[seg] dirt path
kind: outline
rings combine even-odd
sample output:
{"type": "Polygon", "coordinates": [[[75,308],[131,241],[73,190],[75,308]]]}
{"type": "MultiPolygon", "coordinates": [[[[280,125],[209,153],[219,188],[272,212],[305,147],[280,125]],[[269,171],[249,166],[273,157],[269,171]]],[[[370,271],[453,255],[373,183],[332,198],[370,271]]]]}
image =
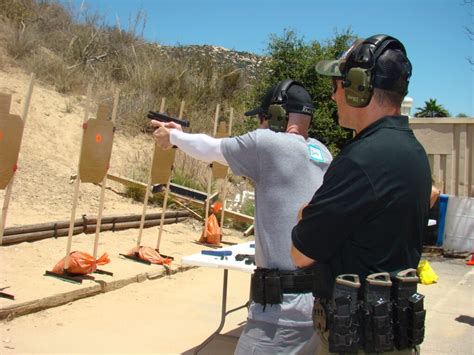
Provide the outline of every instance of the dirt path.
{"type": "MultiPolygon", "coordinates": [[[[145,353],[166,354],[185,353],[199,344],[217,328],[219,321],[223,270],[199,268],[158,280],[147,281],[129,286],[109,293],[80,300],[70,304],[21,317],[0,325],[2,329],[1,334],[0,354],[26,354],[30,353],[67,354],[77,353],[114,354],[122,353],[137,354],[145,353]]],[[[232,308],[242,305],[248,296],[248,288],[242,285],[249,285],[249,274],[237,272],[230,272],[228,305],[232,308]]],[[[202,354],[232,354],[237,340],[219,337],[220,341],[213,342],[202,354]]],[[[223,333],[236,329],[246,318],[246,308],[232,314],[227,320],[223,333]]]]}

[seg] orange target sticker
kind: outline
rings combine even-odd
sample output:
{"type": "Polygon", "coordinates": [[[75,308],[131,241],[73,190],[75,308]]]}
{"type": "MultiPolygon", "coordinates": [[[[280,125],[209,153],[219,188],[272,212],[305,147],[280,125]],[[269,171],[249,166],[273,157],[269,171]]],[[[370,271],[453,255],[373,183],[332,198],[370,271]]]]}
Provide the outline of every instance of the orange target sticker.
{"type": "Polygon", "coordinates": [[[4,138],[4,132],[0,130],[0,140],[1,142],[4,138]]]}
{"type": "Polygon", "coordinates": [[[100,134],[96,134],[96,135],[95,139],[97,143],[100,143],[102,140],[102,135],[100,134]]]}

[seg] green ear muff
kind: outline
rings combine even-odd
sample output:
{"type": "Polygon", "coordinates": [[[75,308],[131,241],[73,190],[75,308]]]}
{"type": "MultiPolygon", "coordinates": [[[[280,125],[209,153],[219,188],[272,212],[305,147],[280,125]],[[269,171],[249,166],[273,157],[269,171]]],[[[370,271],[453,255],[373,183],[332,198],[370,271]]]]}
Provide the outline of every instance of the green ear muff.
{"type": "Polygon", "coordinates": [[[280,105],[270,105],[268,109],[268,113],[270,117],[268,120],[269,126],[269,127],[272,131],[279,132],[283,132],[286,130],[287,124],[287,115],[285,109],[280,105]]]}
{"type": "MultiPolygon", "coordinates": [[[[373,94],[374,86],[381,88],[390,89],[393,84],[390,78],[387,78],[377,72],[377,61],[382,54],[388,49],[394,49],[401,50],[406,57],[406,50],[402,43],[395,38],[382,34],[372,36],[364,40],[356,42],[351,48],[349,53],[345,61],[341,63],[339,68],[342,74],[344,82],[343,83],[345,90],[345,96],[347,104],[354,107],[363,107],[368,105],[373,94]]],[[[407,82],[406,84],[408,88],[408,80],[411,75],[411,63],[406,59],[408,63],[406,72],[407,82]]]]}
{"type": "Polygon", "coordinates": [[[367,105],[370,101],[373,91],[371,83],[371,75],[370,70],[355,67],[350,69],[347,74],[344,81],[345,93],[346,102],[351,106],[356,107],[363,107],[367,105]]]}

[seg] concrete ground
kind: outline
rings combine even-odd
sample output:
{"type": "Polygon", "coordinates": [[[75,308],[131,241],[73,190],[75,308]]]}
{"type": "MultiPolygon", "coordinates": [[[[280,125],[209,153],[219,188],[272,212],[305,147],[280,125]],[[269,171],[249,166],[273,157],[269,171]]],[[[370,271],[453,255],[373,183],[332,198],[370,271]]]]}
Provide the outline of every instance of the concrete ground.
{"type": "Polygon", "coordinates": [[[421,348],[423,354],[474,354],[474,313],[473,292],[474,270],[473,266],[467,266],[462,259],[451,259],[439,257],[428,258],[432,267],[439,276],[438,284],[419,287],[419,292],[426,296],[427,322],[426,327],[425,340],[421,348]]]}

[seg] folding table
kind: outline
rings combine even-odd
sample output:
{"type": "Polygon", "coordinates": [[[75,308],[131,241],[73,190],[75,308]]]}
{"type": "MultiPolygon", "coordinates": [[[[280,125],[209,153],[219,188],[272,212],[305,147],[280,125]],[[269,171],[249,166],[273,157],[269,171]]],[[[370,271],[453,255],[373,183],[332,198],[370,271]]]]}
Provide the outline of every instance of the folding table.
{"type": "Polygon", "coordinates": [[[248,242],[216,250],[208,251],[212,253],[213,251],[218,252],[231,252],[231,255],[223,256],[207,255],[202,253],[198,253],[183,257],[181,260],[182,264],[188,265],[209,267],[214,268],[219,268],[224,270],[223,285],[221,309],[221,318],[220,323],[216,331],[213,333],[196,348],[194,353],[196,354],[203,348],[216,336],[220,333],[225,323],[225,318],[228,314],[248,306],[248,302],[243,305],[228,311],[226,310],[227,302],[227,292],[228,270],[235,270],[250,273],[256,268],[255,264],[249,264],[244,260],[239,261],[235,259],[236,255],[243,254],[254,256],[255,254],[255,242],[248,242]]]}

